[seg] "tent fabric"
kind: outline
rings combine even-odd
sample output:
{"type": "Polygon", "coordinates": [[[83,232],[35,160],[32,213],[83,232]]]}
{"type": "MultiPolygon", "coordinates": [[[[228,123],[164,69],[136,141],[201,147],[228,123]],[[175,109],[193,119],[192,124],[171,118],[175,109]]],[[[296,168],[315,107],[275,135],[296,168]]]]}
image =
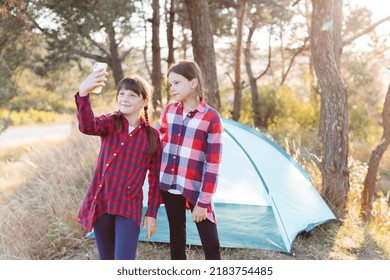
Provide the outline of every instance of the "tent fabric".
{"type": "MultiPolygon", "coordinates": [[[[310,177],[295,160],[273,141],[250,127],[228,119],[222,119],[224,128],[223,137],[223,149],[221,169],[218,181],[218,188],[213,198],[217,220],[217,224],[221,247],[240,248],[253,248],[278,251],[291,253],[293,243],[296,237],[300,232],[312,230],[316,226],[334,219],[334,215],[310,182],[310,177]]],[[[158,224],[157,233],[149,240],[145,240],[146,230],[141,230],[140,241],[169,242],[169,228],[164,206],[163,204],[158,213],[157,220],[158,224]]],[[[191,219],[190,211],[187,211],[187,244],[201,245],[196,228],[191,219]]],[[[147,191],[147,179],[144,186],[144,205],[146,205],[147,191]]]]}

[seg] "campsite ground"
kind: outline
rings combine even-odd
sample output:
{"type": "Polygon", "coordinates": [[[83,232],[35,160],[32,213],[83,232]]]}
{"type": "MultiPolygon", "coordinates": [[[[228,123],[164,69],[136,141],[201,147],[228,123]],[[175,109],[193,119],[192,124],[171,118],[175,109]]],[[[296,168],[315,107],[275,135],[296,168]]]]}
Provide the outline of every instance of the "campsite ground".
{"type": "MultiPolygon", "coordinates": [[[[4,148],[0,148],[0,217],[0,259],[71,259],[75,260],[97,259],[96,247],[93,239],[83,239],[84,232],[74,219],[85,191],[83,187],[89,182],[96,158],[99,141],[79,135],[69,139],[4,148]]],[[[297,236],[293,246],[294,256],[278,252],[252,249],[222,249],[222,258],[234,260],[257,260],[261,259],[272,260],[346,260],[352,259],[375,260],[390,260],[390,210],[386,195],[378,196],[374,204],[373,219],[367,223],[362,222],[359,215],[361,193],[365,170],[361,165],[353,163],[351,170],[351,187],[347,214],[343,221],[333,221],[317,227],[310,234],[297,236]]],[[[169,259],[169,247],[165,243],[139,242],[137,259],[156,260],[169,259]]],[[[203,251],[197,246],[189,246],[188,251],[188,258],[194,260],[203,259],[203,251]]],[[[382,185],[388,185],[382,181],[382,185]]]]}
{"type": "MultiPolygon", "coordinates": [[[[302,236],[298,236],[294,244],[294,255],[272,251],[253,249],[244,249],[222,248],[221,254],[223,259],[228,260],[333,260],[390,260],[390,253],[388,245],[383,244],[376,236],[367,232],[364,227],[354,232],[342,233],[342,231],[346,231],[339,222],[333,222],[316,228],[310,234],[302,236]]],[[[85,260],[98,258],[94,240],[87,239],[70,242],[67,250],[62,250],[63,254],[53,255],[53,258],[85,260]]],[[[146,260],[169,260],[169,246],[164,243],[140,242],[138,248],[137,259],[146,260]]],[[[204,259],[202,248],[198,246],[187,246],[187,255],[189,260],[200,260],[204,259]]]]}

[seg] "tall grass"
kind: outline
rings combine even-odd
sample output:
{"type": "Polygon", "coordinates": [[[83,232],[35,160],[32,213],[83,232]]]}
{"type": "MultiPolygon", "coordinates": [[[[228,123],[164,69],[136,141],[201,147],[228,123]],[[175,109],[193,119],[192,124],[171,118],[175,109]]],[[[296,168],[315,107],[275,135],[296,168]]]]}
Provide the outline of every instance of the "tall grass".
{"type": "MultiPolygon", "coordinates": [[[[94,240],[84,238],[85,229],[77,223],[76,216],[95,167],[99,144],[99,138],[82,135],[77,131],[68,140],[16,148],[12,150],[0,150],[0,171],[3,179],[0,191],[0,259],[98,259],[94,240]]],[[[222,248],[222,258],[239,260],[250,259],[373,259],[390,259],[390,211],[387,195],[378,193],[374,203],[372,220],[364,224],[359,215],[362,185],[367,167],[366,165],[350,158],[350,181],[351,189],[349,195],[347,214],[342,222],[332,222],[316,227],[310,234],[298,236],[294,244],[294,256],[277,252],[251,249],[222,248]]],[[[137,259],[169,259],[169,248],[167,244],[147,242],[139,242],[137,259]]],[[[313,178],[315,187],[319,188],[321,180],[319,172],[314,163],[309,160],[296,148],[290,147],[290,154],[294,155],[313,178]]],[[[202,248],[195,246],[187,246],[188,259],[203,259],[202,248]]]]}
{"type": "Polygon", "coordinates": [[[0,213],[1,217],[0,226],[0,259],[46,259],[59,258],[68,253],[69,246],[82,246],[82,238],[83,232],[75,218],[82,199],[91,177],[97,154],[96,150],[98,145],[96,139],[75,133],[73,137],[63,142],[50,143],[42,145],[35,145],[29,148],[27,153],[20,157],[18,169],[14,176],[24,177],[23,184],[3,193],[0,203],[0,213]]]}

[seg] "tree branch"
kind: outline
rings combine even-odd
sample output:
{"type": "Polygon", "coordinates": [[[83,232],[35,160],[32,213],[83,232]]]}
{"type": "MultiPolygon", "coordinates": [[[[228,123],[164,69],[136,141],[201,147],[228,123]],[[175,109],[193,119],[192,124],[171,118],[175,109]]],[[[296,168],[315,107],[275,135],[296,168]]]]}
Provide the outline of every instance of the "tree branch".
{"type": "Polygon", "coordinates": [[[256,81],[266,74],[266,73],[269,69],[271,65],[271,58],[272,54],[271,41],[272,31],[272,27],[271,27],[269,36],[268,53],[268,63],[266,67],[262,73],[256,78],[255,79],[256,81]]]}
{"type": "Polygon", "coordinates": [[[300,0],[296,0],[292,5],[292,6],[296,6],[298,4],[300,4],[298,3],[302,1],[300,0]]]}
{"type": "MultiPolygon", "coordinates": [[[[358,33],[343,41],[343,47],[347,45],[352,43],[353,41],[370,32],[376,28],[376,27],[385,22],[390,20],[390,16],[388,16],[384,18],[371,25],[362,31],[358,33]]],[[[310,42],[309,44],[306,45],[302,51],[305,51],[310,50],[311,46],[310,42]]],[[[287,48],[286,50],[290,51],[294,51],[298,49],[291,49],[287,48]]]]}
{"type": "Polygon", "coordinates": [[[71,54],[77,54],[83,57],[93,59],[99,61],[106,62],[108,61],[107,57],[105,57],[98,55],[92,54],[73,47],[71,47],[69,51],[70,51],[71,54]]]}
{"type": "Polygon", "coordinates": [[[309,37],[306,37],[304,41],[304,43],[302,47],[297,50],[297,52],[295,52],[290,61],[287,71],[283,74],[282,79],[280,85],[283,85],[292,66],[294,62],[296,57],[301,53],[304,51],[306,44],[309,39],[309,37]]]}
{"type": "Polygon", "coordinates": [[[21,11],[23,12],[33,25],[34,27],[38,29],[44,34],[50,37],[51,36],[54,34],[47,32],[49,31],[41,27],[29,13],[25,10],[21,11]]]}
{"type": "Polygon", "coordinates": [[[1,39],[0,44],[0,55],[2,51],[2,50],[6,44],[8,40],[8,36],[5,36],[1,39]]]}
{"type": "Polygon", "coordinates": [[[228,72],[225,72],[225,73],[229,78],[232,83],[233,86],[233,88],[235,83],[232,78],[228,72]]]}
{"type": "Polygon", "coordinates": [[[133,47],[130,48],[130,49],[125,52],[124,53],[121,57],[120,60],[123,62],[131,52],[133,49],[133,47]]]}
{"type": "Polygon", "coordinates": [[[92,39],[90,35],[87,37],[90,42],[91,42],[93,46],[95,46],[101,51],[109,57],[110,57],[110,53],[102,46],[94,40],[92,39]]]}
{"type": "Polygon", "coordinates": [[[351,43],[355,40],[368,33],[373,30],[379,25],[385,22],[390,20],[390,16],[388,16],[384,18],[373,24],[367,28],[360,32],[343,41],[343,46],[347,45],[351,43]]]}
{"type": "Polygon", "coordinates": [[[144,8],[144,4],[142,4],[142,9],[143,13],[142,14],[142,18],[144,23],[143,28],[145,32],[144,33],[144,47],[142,51],[143,55],[143,57],[146,69],[150,78],[151,79],[152,79],[152,75],[151,70],[148,63],[147,58],[148,39],[147,36],[148,32],[147,27],[147,20],[145,16],[144,8]]]}

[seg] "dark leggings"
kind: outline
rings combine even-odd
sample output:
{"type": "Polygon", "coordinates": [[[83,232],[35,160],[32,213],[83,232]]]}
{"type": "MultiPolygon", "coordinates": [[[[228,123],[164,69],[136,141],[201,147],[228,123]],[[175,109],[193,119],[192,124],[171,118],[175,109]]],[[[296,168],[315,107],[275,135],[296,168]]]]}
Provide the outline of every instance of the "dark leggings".
{"type": "MultiPolygon", "coordinates": [[[[170,233],[170,244],[171,260],[186,260],[186,255],[185,251],[186,247],[186,199],[181,195],[172,194],[167,191],[163,193],[163,198],[169,223],[170,233]]],[[[220,251],[220,246],[216,224],[207,219],[196,224],[205,255],[206,260],[221,260],[220,251]]],[[[191,212],[195,206],[191,205],[191,212]]]]}
{"type": "Polygon", "coordinates": [[[136,256],[137,245],[140,229],[138,225],[134,221],[129,218],[117,215],[104,214],[104,215],[98,218],[95,223],[94,228],[95,239],[99,254],[99,258],[102,260],[134,260],[136,256]]]}

